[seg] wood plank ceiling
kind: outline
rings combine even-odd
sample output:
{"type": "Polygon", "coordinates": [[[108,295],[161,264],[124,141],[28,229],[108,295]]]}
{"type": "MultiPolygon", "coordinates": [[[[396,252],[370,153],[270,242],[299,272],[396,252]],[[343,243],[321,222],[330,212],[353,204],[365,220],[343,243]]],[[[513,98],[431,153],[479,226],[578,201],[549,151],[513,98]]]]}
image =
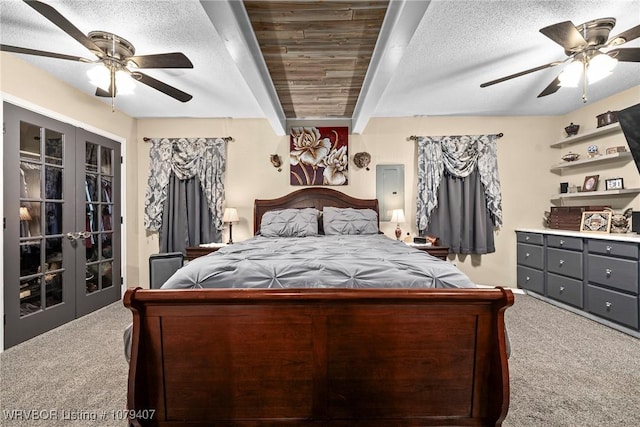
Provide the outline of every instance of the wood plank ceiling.
{"type": "Polygon", "coordinates": [[[351,118],[354,110],[388,5],[388,0],[372,1],[253,1],[245,0],[244,4],[284,112],[288,119],[325,118],[351,118]]]}

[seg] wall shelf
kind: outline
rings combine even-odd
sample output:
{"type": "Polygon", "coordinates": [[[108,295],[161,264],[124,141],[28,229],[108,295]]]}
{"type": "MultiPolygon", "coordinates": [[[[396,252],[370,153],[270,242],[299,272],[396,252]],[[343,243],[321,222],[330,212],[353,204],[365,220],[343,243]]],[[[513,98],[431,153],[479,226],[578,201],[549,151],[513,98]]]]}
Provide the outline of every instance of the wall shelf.
{"type": "Polygon", "coordinates": [[[623,152],[619,152],[597,156],[592,158],[583,159],[570,162],[563,161],[563,162],[552,166],[550,169],[551,172],[561,172],[565,169],[596,163],[607,163],[619,161],[628,161],[632,159],[632,154],[627,151],[623,152]]]}
{"type": "Polygon", "coordinates": [[[565,138],[554,143],[549,146],[552,148],[561,148],[584,141],[593,138],[597,137],[601,137],[607,134],[613,133],[621,130],[620,124],[618,122],[605,126],[573,136],[565,138]]]}
{"type": "Polygon", "coordinates": [[[634,196],[640,193],[640,188],[630,188],[628,189],[611,190],[599,191],[594,191],[571,193],[564,193],[558,194],[551,196],[551,200],[559,200],[571,198],[579,198],[602,197],[615,197],[634,196]]]}

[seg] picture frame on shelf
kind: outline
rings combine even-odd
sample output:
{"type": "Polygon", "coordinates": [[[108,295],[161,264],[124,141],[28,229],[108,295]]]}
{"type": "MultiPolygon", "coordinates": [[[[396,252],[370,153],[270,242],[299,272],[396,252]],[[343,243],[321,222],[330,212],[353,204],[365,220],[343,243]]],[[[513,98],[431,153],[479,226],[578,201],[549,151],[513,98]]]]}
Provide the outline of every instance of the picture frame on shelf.
{"type": "Polygon", "coordinates": [[[605,182],[605,190],[615,190],[624,189],[624,187],[623,178],[614,178],[610,179],[606,179],[605,182]]]}
{"type": "Polygon", "coordinates": [[[606,233],[610,233],[612,215],[612,211],[584,211],[582,215],[580,226],[580,232],[606,233]]]}
{"type": "Polygon", "coordinates": [[[599,177],[599,175],[590,175],[585,177],[582,187],[581,191],[583,192],[596,191],[598,183],[599,177]]]}

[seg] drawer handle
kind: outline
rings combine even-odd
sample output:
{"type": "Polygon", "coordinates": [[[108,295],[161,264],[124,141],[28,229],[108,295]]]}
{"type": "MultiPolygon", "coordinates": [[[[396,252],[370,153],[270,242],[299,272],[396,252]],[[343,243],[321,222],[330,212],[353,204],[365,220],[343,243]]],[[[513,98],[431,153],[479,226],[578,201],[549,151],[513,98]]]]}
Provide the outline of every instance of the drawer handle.
{"type": "Polygon", "coordinates": [[[525,258],[528,258],[530,255],[530,253],[526,253],[525,256],[525,258]]]}
{"type": "Polygon", "coordinates": [[[560,246],[563,246],[565,242],[564,240],[560,240],[560,246]]]}
{"type": "Polygon", "coordinates": [[[564,292],[565,288],[566,287],[562,286],[559,288],[559,293],[562,294],[564,292]]]}
{"type": "Polygon", "coordinates": [[[609,278],[611,277],[612,271],[612,270],[607,268],[605,271],[606,273],[606,277],[609,278]]]}
{"type": "Polygon", "coordinates": [[[611,311],[611,309],[613,305],[612,303],[607,301],[605,304],[606,308],[607,311],[611,311]]]}
{"type": "Polygon", "coordinates": [[[526,236],[525,239],[526,241],[530,240],[530,236],[526,236]]]}
{"type": "Polygon", "coordinates": [[[564,260],[559,260],[559,265],[561,266],[566,262],[564,260]]]}
{"type": "Polygon", "coordinates": [[[528,276],[526,276],[525,281],[528,282],[530,281],[530,277],[528,276]]]}
{"type": "Polygon", "coordinates": [[[607,245],[606,248],[606,252],[609,253],[612,251],[612,247],[609,245],[607,245]]]}

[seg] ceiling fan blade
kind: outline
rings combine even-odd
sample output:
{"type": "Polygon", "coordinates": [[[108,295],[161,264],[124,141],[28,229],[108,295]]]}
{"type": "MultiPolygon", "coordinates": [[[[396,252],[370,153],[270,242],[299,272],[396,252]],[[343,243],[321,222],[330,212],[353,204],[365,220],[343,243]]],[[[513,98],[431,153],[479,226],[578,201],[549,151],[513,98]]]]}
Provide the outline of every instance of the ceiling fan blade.
{"type": "Polygon", "coordinates": [[[183,53],[176,52],[172,53],[136,56],[129,58],[137,64],[138,68],[194,68],[192,63],[183,53]]]}
{"type": "Polygon", "coordinates": [[[629,29],[615,36],[610,38],[608,45],[620,45],[640,37],[640,25],[629,29]]]}
{"type": "Polygon", "coordinates": [[[109,99],[112,95],[111,94],[111,86],[110,86],[108,91],[103,89],[99,87],[96,88],[95,96],[104,97],[108,97],[109,99]]]}
{"type": "Polygon", "coordinates": [[[545,27],[539,30],[543,34],[563,47],[567,51],[573,51],[578,47],[587,45],[587,42],[571,21],[565,21],[545,27]]]}
{"type": "Polygon", "coordinates": [[[25,0],[26,3],[46,18],[80,43],[93,53],[102,58],[104,56],[104,52],[90,39],[55,9],[47,4],[39,1],[29,0],[30,1],[25,0]]]}
{"type": "Polygon", "coordinates": [[[139,72],[135,72],[131,74],[135,79],[149,86],[174,98],[182,102],[186,102],[192,99],[192,95],[186,93],[178,89],[145,74],[139,72]]]}
{"type": "Polygon", "coordinates": [[[44,51],[25,48],[13,46],[0,44],[0,51],[4,51],[8,52],[24,54],[47,57],[61,59],[70,60],[88,63],[94,62],[88,59],[80,57],[56,53],[44,51]]]}
{"type": "Polygon", "coordinates": [[[517,73],[507,76],[491,81],[481,84],[480,87],[483,88],[489,86],[509,80],[515,78],[531,73],[551,67],[562,63],[562,61],[557,61],[540,66],[533,68],[517,73]]]}
{"type": "Polygon", "coordinates": [[[538,98],[552,94],[556,92],[560,89],[560,81],[558,77],[557,77],[537,96],[538,98]]]}
{"type": "Polygon", "coordinates": [[[610,56],[620,61],[627,62],[640,62],[640,48],[621,48],[619,49],[614,49],[606,53],[610,56]]]}

